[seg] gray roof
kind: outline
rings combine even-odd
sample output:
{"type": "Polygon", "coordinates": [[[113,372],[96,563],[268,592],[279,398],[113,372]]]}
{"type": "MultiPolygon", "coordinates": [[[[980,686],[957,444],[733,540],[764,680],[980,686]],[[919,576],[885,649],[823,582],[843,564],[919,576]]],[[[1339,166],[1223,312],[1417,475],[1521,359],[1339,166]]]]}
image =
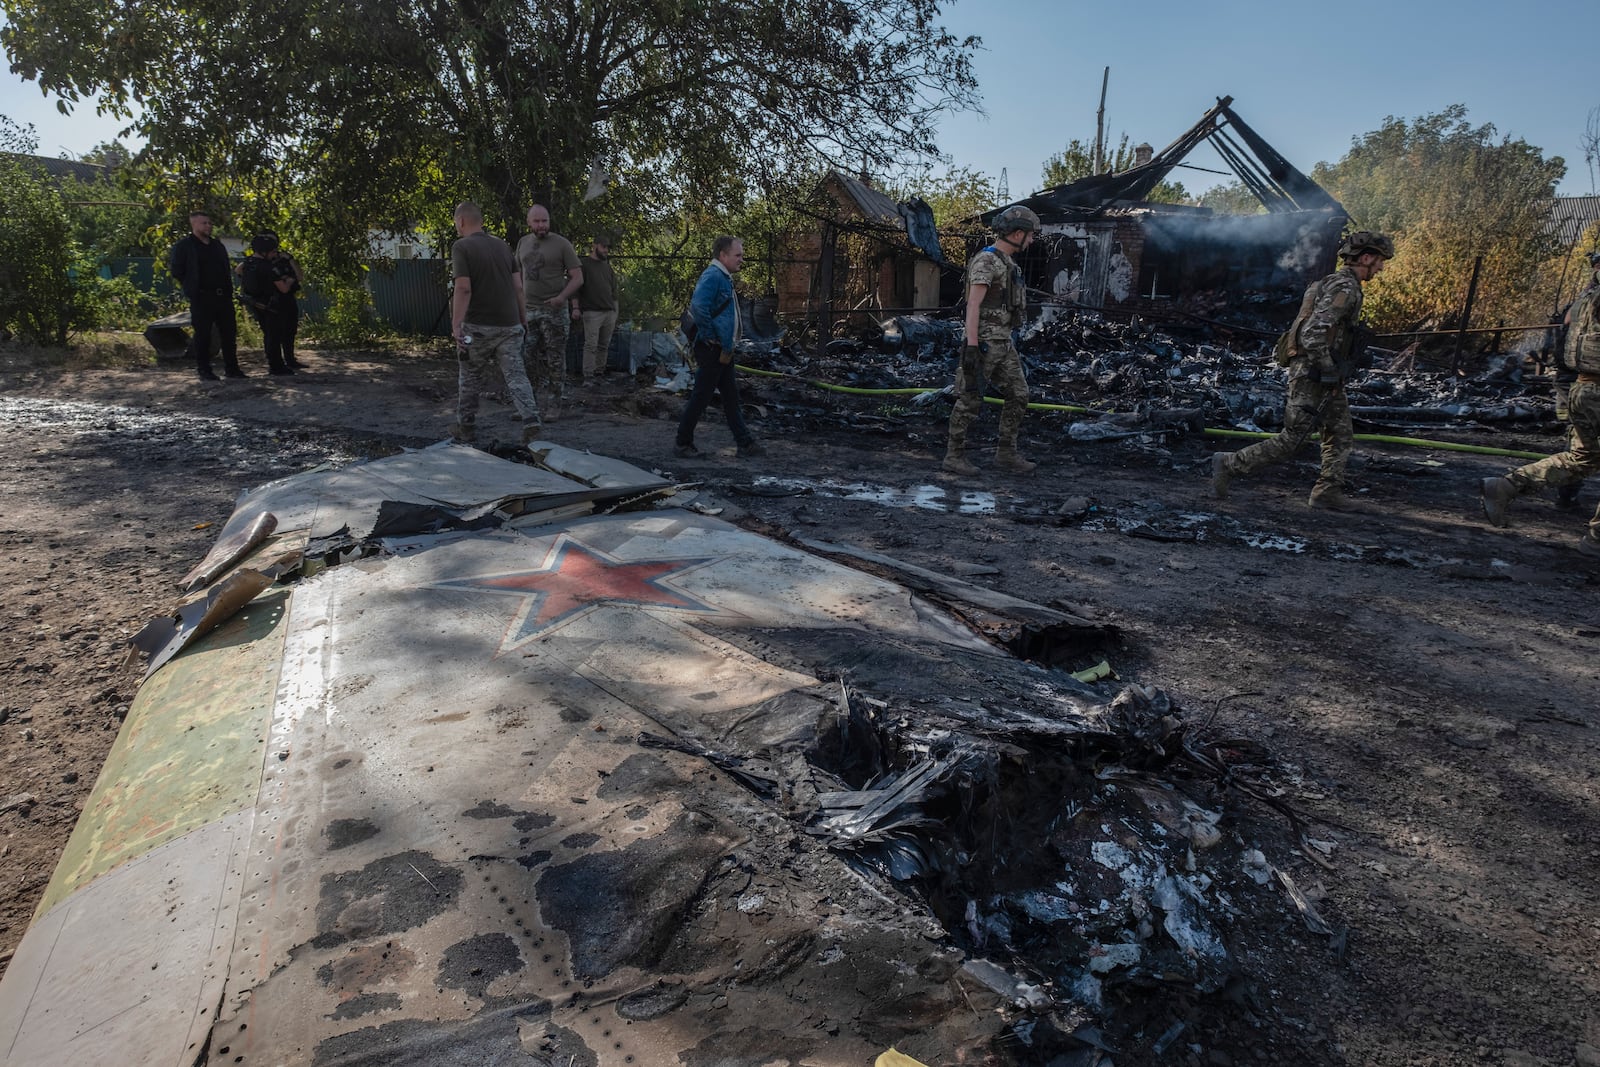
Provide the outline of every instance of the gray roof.
{"type": "Polygon", "coordinates": [[[903,227],[897,203],[887,195],[856,178],[835,171],[830,173],[829,178],[838,182],[856,205],[865,219],[875,223],[897,227],[903,227]]]}
{"type": "Polygon", "coordinates": [[[109,170],[105,166],[66,159],[16,153],[3,153],[25,166],[37,168],[53,179],[75,178],[84,182],[95,182],[107,176],[109,170]]]}
{"type": "Polygon", "coordinates": [[[1570,247],[1579,240],[1590,226],[1600,221],[1600,195],[1556,197],[1552,204],[1550,215],[1552,228],[1557,239],[1563,246],[1570,247]]]}

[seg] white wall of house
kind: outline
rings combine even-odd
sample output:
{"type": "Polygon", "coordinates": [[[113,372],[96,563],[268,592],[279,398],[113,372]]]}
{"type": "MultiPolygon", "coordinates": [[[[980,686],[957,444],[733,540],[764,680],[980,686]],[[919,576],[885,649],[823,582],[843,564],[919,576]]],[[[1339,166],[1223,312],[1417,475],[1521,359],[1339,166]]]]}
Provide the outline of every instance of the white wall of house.
{"type": "Polygon", "coordinates": [[[435,247],[429,239],[414,233],[394,236],[373,231],[369,232],[369,247],[374,258],[390,258],[396,260],[440,259],[443,251],[435,247]]]}

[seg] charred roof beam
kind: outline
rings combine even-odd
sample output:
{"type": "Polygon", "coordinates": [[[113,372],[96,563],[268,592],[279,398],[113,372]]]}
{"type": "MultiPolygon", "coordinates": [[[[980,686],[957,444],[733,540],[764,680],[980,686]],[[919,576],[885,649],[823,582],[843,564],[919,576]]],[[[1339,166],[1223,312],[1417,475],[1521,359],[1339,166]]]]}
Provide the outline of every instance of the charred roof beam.
{"type": "Polygon", "coordinates": [[[1268,171],[1255,160],[1251,159],[1239,145],[1229,137],[1223,127],[1219,127],[1212,138],[1213,146],[1270,212],[1291,211],[1298,210],[1298,206],[1288,192],[1281,187],[1268,171]]]}
{"type": "MultiPolygon", "coordinates": [[[[1197,123],[1144,164],[1120,173],[1092,175],[1042,191],[1019,202],[1045,215],[1062,214],[1080,218],[1098,216],[1120,203],[1147,201],[1155,189],[1202,142],[1209,141],[1232,170],[1270,213],[1323,210],[1346,215],[1339,202],[1310,178],[1295,168],[1232,110],[1232,97],[1220,97],[1197,123]],[[1238,140],[1228,134],[1230,126],[1238,140]]],[[[981,216],[987,223],[1002,209],[998,208],[981,216]]]]}

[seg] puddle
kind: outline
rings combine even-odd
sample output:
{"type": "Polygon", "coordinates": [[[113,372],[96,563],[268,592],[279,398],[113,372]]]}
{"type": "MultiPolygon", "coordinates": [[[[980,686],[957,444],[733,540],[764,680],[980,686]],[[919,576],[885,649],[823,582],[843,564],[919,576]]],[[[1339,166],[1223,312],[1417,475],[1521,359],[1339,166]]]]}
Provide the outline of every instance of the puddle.
{"type": "Polygon", "coordinates": [[[807,490],[833,498],[874,503],[889,507],[977,515],[993,515],[998,510],[995,494],[979,491],[951,490],[945,487],[929,484],[900,488],[857,482],[845,482],[828,479],[811,480],[762,476],[754,479],[753,484],[759,488],[798,491],[807,490]]]}
{"type": "Polygon", "coordinates": [[[1276,551],[1303,554],[1306,550],[1306,542],[1281,535],[1262,532],[1250,532],[1242,535],[1241,540],[1246,546],[1268,551],[1276,551]]]}

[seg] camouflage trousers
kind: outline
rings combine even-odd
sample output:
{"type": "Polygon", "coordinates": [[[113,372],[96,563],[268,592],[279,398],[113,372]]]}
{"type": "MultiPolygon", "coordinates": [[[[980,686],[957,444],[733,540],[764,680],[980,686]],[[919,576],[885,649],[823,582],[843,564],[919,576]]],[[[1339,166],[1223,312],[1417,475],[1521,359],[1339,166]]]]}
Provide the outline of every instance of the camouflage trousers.
{"type": "Polygon", "coordinates": [[[968,431],[983,409],[983,386],[985,380],[1004,400],[1000,415],[998,439],[1001,449],[1015,449],[1029,399],[1029,389],[1018,354],[1009,340],[987,340],[988,351],[978,357],[982,381],[967,382],[965,369],[958,364],[956,383],[956,399],[949,423],[949,449],[952,454],[960,454],[965,447],[968,431]]]}
{"type": "Polygon", "coordinates": [[[552,398],[557,401],[563,400],[566,375],[566,354],[570,328],[570,313],[566,305],[556,308],[542,302],[527,309],[527,333],[522,353],[528,379],[536,393],[542,387],[547,388],[552,398]]]}
{"type": "Polygon", "coordinates": [[[1273,437],[1259,442],[1230,455],[1225,462],[1230,476],[1248,475],[1292,457],[1315,431],[1320,431],[1321,465],[1319,477],[1311,495],[1315,497],[1328,492],[1342,492],[1349,458],[1353,448],[1353,430],[1348,400],[1343,382],[1326,384],[1302,377],[1290,380],[1286,402],[1283,430],[1273,437]]]}
{"type": "Polygon", "coordinates": [[[521,354],[525,332],[522,326],[488,326],[466,323],[462,331],[473,339],[469,346],[458,346],[458,418],[457,437],[467,443],[473,439],[481,394],[489,384],[493,367],[498,367],[514,405],[527,430],[538,427],[541,420],[533,392],[524,370],[521,354]]]}
{"type": "MultiPolygon", "coordinates": [[[[1579,380],[1571,384],[1568,393],[1568,405],[1571,433],[1567,450],[1516,469],[1507,476],[1520,494],[1539,488],[1556,488],[1577,483],[1600,471],[1600,383],[1579,380]]],[[[1590,535],[1600,541],[1600,506],[1589,525],[1590,535]]]]}

